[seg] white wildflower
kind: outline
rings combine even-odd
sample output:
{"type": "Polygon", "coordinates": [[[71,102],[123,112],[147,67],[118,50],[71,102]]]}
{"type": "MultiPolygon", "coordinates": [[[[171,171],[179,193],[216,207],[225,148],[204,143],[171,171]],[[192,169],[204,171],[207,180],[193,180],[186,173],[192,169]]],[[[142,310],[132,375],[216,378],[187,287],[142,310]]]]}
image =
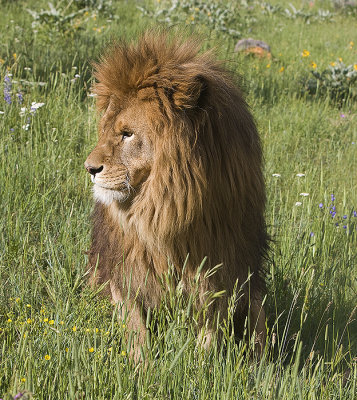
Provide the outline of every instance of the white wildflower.
{"type": "Polygon", "coordinates": [[[300,193],[301,196],[305,197],[309,196],[309,193],[300,193]]]}
{"type": "Polygon", "coordinates": [[[302,202],[297,202],[296,201],[295,206],[301,206],[302,204],[302,202]]]}
{"type": "Polygon", "coordinates": [[[0,111],[0,114],[4,114],[4,111],[0,111]]]}
{"type": "Polygon", "coordinates": [[[299,173],[295,175],[298,177],[303,177],[306,175],[303,173],[299,173]]]}
{"type": "Polygon", "coordinates": [[[19,115],[22,116],[24,116],[26,112],[26,107],[21,107],[19,115]]]}
{"type": "Polygon", "coordinates": [[[37,110],[39,108],[43,106],[44,106],[45,103],[41,103],[33,102],[31,104],[31,109],[37,110]]]}
{"type": "Polygon", "coordinates": [[[281,177],[281,174],[275,173],[271,175],[274,177],[281,177]]]}
{"type": "Polygon", "coordinates": [[[31,124],[26,123],[28,124],[23,125],[22,128],[23,129],[27,131],[29,129],[30,125],[31,124]]]}

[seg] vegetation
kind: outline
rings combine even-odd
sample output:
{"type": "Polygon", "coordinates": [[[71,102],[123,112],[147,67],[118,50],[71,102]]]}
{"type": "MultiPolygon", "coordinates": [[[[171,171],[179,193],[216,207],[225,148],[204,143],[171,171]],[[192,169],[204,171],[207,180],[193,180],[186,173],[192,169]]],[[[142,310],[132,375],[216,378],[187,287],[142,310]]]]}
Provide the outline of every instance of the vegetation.
{"type": "Polygon", "coordinates": [[[216,1],[211,7],[201,0],[121,1],[91,0],[71,1],[19,0],[1,1],[0,96],[0,202],[2,206],[0,232],[0,398],[5,399],[228,399],[355,399],[357,391],[356,257],[357,227],[357,112],[356,98],[357,44],[355,38],[356,8],[342,1],[317,0],[312,2],[273,0],[269,3],[254,1],[216,1]],[[190,305],[180,296],[180,287],[171,289],[166,303],[149,315],[147,325],[154,327],[141,354],[145,362],[136,365],[130,359],[130,349],[135,339],[109,302],[86,288],[84,272],[90,236],[91,182],[83,167],[83,162],[96,140],[95,100],[90,96],[91,76],[90,61],[97,58],[106,42],[112,37],[135,38],[142,29],[160,24],[187,37],[197,33],[203,40],[203,49],[215,47],[219,57],[226,60],[229,68],[238,74],[261,133],[265,155],[265,170],[268,196],[267,221],[272,239],[267,278],[268,294],[266,299],[268,342],[261,362],[252,359],[249,341],[235,343],[228,323],[222,326],[224,346],[213,345],[208,352],[198,347],[190,305]],[[252,37],[266,41],[271,46],[272,56],[260,57],[233,52],[237,38],[252,37]]]}

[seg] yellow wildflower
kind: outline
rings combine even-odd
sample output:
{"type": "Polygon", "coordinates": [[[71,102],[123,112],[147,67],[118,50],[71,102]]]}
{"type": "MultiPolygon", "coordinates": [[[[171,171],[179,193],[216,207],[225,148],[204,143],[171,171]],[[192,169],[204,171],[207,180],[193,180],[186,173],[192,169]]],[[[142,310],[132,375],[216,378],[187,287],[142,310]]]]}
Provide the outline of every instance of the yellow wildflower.
{"type": "Polygon", "coordinates": [[[191,15],[191,21],[194,21],[195,17],[194,15],[191,15]]]}
{"type": "Polygon", "coordinates": [[[44,318],[43,322],[48,322],[48,318],[44,318]]]}
{"type": "Polygon", "coordinates": [[[13,322],[12,321],[10,318],[6,321],[9,323],[13,322]]]}
{"type": "Polygon", "coordinates": [[[76,326],[73,326],[72,330],[74,331],[72,332],[76,332],[77,329],[76,326]]]}
{"type": "Polygon", "coordinates": [[[307,50],[303,50],[302,55],[301,53],[302,57],[308,57],[310,54],[311,53],[307,50]]]}
{"type": "Polygon", "coordinates": [[[0,64],[4,64],[5,62],[5,60],[1,58],[0,59],[0,64]]]}
{"type": "Polygon", "coordinates": [[[122,328],[125,329],[126,327],[126,325],[124,324],[122,324],[122,328]]]}
{"type": "Polygon", "coordinates": [[[270,63],[266,65],[266,68],[270,68],[271,64],[270,63]]]}
{"type": "Polygon", "coordinates": [[[49,323],[51,325],[55,324],[54,323],[54,320],[50,320],[49,323]]]}
{"type": "Polygon", "coordinates": [[[336,64],[335,62],[331,62],[330,65],[334,67],[336,64]]]}
{"type": "Polygon", "coordinates": [[[28,325],[29,324],[33,323],[32,322],[32,321],[29,317],[27,320],[28,325]]]}
{"type": "Polygon", "coordinates": [[[21,382],[26,382],[26,378],[24,376],[22,379],[21,377],[21,382]]]}
{"type": "Polygon", "coordinates": [[[20,302],[20,298],[18,297],[14,300],[18,303],[20,302]]]}
{"type": "Polygon", "coordinates": [[[340,57],[339,56],[339,61],[342,62],[344,60],[340,57]]]}
{"type": "Polygon", "coordinates": [[[17,56],[17,54],[15,53],[13,53],[13,57],[16,62],[17,56]]]}
{"type": "Polygon", "coordinates": [[[317,64],[315,62],[311,62],[310,66],[314,69],[318,68],[317,67],[317,64]]]}
{"type": "Polygon", "coordinates": [[[99,329],[97,328],[95,328],[95,332],[98,333],[99,331],[99,329]]]}
{"type": "Polygon", "coordinates": [[[126,352],[124,351],[122,351],[121,354],[123,357],[126,356],[126,352]]]}
{"type": "Polygon", "coordinates": [[[355,71],[356,69],[357,71],[357,64],[355,64],[353,66],[355,71]]]}
{"type": "Polygon", "coordinates": [[[283,72],[285,68],[282,66],[279,71],[279,72],[283,72]]]}
{"type": "Polygon", "coordinates": [[[51,359],[51,356],[47,354],[46,354],[44,358],[45,358],[46,362],[47,361],[51,359]]]}
{"type": "Polygon", "coordinates": [[[65,352],[68,352],[69,350],[69,348],[67,346],[65,349],[65,352]]]}
{"type": "Polygon", "coordinates": [[[28,308],[31,308],[31,305],[30,304],[26,304],[27,309],[28,308]]]}
{"type": "Polygon", "coordinates": [[[60,321],[60,324],[63,325],[64,325],[64,321],[60,321]]]}
{"type": "Polygon", "coordinates": [[[109,349],[108,347],[108,352],[111,352],[112,351],[112,347],[110,347],[109,349]]]}
{"type": "Polygon", "coordinates": [[[89,347],[89,352],[92,353],[94,352],[94,348],[92,346],[90,349],[89,347]]]}

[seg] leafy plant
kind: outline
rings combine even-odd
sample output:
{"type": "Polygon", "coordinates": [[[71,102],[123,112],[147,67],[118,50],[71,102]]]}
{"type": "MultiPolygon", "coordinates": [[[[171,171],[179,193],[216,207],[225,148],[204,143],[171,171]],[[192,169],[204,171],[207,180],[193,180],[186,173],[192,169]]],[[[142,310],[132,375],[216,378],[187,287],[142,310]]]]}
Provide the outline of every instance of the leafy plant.
{"type": "Polygon", "coordinates": [[[347,101],[347,99],[355,99],[357,96],[357,64],[354,64],[346,66],[342,61],[337,61],[331,65],[321,73],[315,70],[311,71],[313,78],[308,79],[305,85],[307,92],[314,95],[319,93],[329,95],[332,99],[337,101],[340,103],[347,101]]]}
{"type": "Polygon", "coordinates": [[[160,2],[154,12],[143,7],[138,7],[142,14],[159,22],[171,25],[184,22],[188,25],[195,25],[200,24],[210,26],[212,31],[217,31],[217,32],[229,35],[235,39],[241,37],[241,31],[249,24],[255,21],[253,17],[243,18],[237,11],[237,6],[236,2],[229,1],[225,5],[213,2],[208,2],[201,0],[171,0],[160,2]]]}
{"type": "Polygon", "coordinates": [[[82,9],[71,13],[66,14],[66,9],[61,9],[57,8],[50,2],[48,3],[49,9],[47,10],[42,10],[39,12],[30,9],[26,9],[31,15],[33,19],[32,28],[37,32],[44,33],[48,33],[52,34],[60,32],[62,34],[73,34],[76,30],[80,28],[79,23],[78,17],[86,11],[86,9],[82,9]]]}

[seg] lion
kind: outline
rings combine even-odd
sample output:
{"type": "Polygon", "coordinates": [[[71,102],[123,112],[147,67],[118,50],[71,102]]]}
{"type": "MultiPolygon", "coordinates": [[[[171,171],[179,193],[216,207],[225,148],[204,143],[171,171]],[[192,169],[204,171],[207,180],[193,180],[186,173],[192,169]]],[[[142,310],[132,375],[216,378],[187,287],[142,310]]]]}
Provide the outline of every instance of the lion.
{"type": "Polygon", "coordinates": [[[268,247],[268,238],[264,217],[266,197],[262,168],[262,148],[254,120],[233,75],[213,56],[212,51],[200,53],[199,41],[172,39],[167,33],[143,33],[137,42],[114,42],[94,66],[95,83],[93,89],[97,97],[97,108],[101,114],[98,143],[85,162],[85,167],[91,176],[95,201],[91,244],[88,268],[91,285],[102,286],[113,303],[126,307],[129,311],[128,328],[137,332],[139,343],[143,344],[146,334],[146,313],[159,305],[165,295],[165,289],[160,282],[171,264],[177,273],[183,273],[184,291],[188,297],[192,289],[192,278],[205,257],[204,271],[222,265],[200,283],[198,301],[203,307],[206,293],[224,293],[211,304],[201,325],[205,326],[204,345],[208,347],[217,328],[216,317],[227,318],[229,298],[237,291],[236,281],[242,291],[234,313],[234,327],[237,337],[242,337],[245,318],[262,351],[266,334],[263,300],[265,295],[264,260],[268,247]]]}

